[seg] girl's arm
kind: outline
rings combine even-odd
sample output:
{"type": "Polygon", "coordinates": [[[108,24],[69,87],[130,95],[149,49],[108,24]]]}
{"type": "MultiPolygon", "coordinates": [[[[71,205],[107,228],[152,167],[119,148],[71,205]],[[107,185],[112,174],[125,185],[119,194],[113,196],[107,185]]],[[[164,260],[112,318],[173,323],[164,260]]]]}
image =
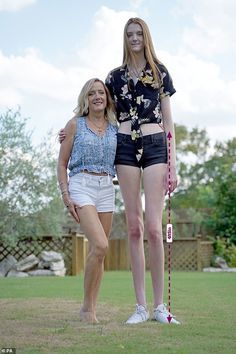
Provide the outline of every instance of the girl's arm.
{"type": "Polygon", "coordinates": [[[161,99],[161,107],[163,118],[163,123],[167,138],[168,163],[166,183],[166,193],[168,192],[169,188],[168,184],[170,181],[170,192],[173,192],[177,185],[176,163],[176,152],[175,137],[175,133],[174,126],[172,118],[170,100],[170,96],[168,95],[161,99]],[[170,179],[169,176],[169,166],[170,168],[170,179]],[[169,148],[170,146],[170,150],[169,152],[169,148]]]}

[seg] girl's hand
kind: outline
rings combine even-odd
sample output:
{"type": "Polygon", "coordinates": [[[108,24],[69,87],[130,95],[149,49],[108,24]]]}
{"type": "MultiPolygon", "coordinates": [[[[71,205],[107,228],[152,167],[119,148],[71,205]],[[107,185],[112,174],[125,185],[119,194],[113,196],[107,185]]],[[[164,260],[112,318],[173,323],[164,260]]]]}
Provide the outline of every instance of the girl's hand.
{"type": "Polygon", "coordinates": [[[170,166],[170,168],[167,164],[167,167],[165,179],[165,194],[170,193],[172,193],[176,188],[178,184],[176,169],[176,167],[174,166],[170,166]]]}
{"type": "Polygon", "coordinates": [[[63,142],[66,136],[66,134],[64,128],[62,130],[61,128],[58,134],[58,139],[60,144],[63,142]]]}

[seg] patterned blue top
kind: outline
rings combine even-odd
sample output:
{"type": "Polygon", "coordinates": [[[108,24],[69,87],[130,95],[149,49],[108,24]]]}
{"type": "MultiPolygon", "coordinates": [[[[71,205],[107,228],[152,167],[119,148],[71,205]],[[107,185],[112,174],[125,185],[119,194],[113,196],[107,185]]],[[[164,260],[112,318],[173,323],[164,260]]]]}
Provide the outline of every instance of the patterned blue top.
{"type": "Polygon", "coordinates": [[[86,121],[86,117],[77,117],[77,127],[72,149],[71,154],[70,161],[68,167],[70,171],[69,174],[70,177],[76,174],[85,170],[90,172],[101,173],[107,173],[110,175],[115,176],[115,170],[114,163],[116,151],[117,141],[117,126],[110,123],[108,123],[107,128],[103,136],[100,136],[93,132],[88,126],[86,121]]]}

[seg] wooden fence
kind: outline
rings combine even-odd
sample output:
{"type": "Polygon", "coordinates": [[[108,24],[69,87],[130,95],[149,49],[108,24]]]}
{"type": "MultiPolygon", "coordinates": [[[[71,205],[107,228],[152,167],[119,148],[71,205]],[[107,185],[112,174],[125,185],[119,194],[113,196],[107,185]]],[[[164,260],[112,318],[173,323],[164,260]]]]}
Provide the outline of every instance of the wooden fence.
{"type": "MultiPolygon", "coordinates": [[[[88,251],[88,242],[83,234],[74,233],[58,238],[48,236],[37,239],[23,239],[19,241],[17,245],[13,248],[9,246],[4,246],[0,244],[0,261],[9,254],[13,255],[18,261],[32,253],[38,256],[42,250],[51,250],[63,253],[68,275],[78,275],[84,270],[86,258],[88,251]]],[[[213,251],[212,242],[202,240],[199,236],[190,238],[179,238],[175,240],[171,246],[171,252],[172,270],[199,271],[204,267],[209,267],[213,251]]],[[[127,239],[123,238],[122,239],[114,238],[109,240],[109,250],[105,260],[105,270],[130,270],[130,265],[127,239]]],[[[146,260],[146,269],[149,270],[148,249],[148,243],[145,238],[144,245],[146,260]]],[[[167,245],[164,240],[165,256],[166,261],[165,268],[167,269],[167,245]]]]}
{"type": "MultiPolygon", "coordinates": [[[[180,238],[174,241],[171,245],[171,266],[173,270],[200,271],[205,267],[209,267],[213,253],[212,241],[202,241],[200,235],[195,238],[180,238]]],[[[130,264],[127,239],[111,239],[109,242],[109,249],[106,257],[104,266],[105,270],[130,270],[130,264]]],[[[71,237],[74,239],[73,244],[77,244],[78,253],[74,255],[73,262],[77,265],[72,267],[72,274],[76,275],[84,270],[85,262],[88,249],[87,240],[80,234],[75,234],[71,237]],[[80,261],[76,260],[78,257],[80,261]]],[[[144,240],[144,246],[146,262],[146,270],[149,270],[148,244],[147,240],[144,240]]],[[[168,245],[164,240],[165,260],[165,270],[168,266],[168,245]]]]}

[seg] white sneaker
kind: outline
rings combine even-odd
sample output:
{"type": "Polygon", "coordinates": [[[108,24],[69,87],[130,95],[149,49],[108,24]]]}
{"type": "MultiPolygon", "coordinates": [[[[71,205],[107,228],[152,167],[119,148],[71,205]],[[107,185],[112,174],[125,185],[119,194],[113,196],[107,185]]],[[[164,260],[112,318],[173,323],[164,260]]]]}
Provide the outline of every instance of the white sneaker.
{"type": "Polygon", "coordinates": [[[134,313],[126,322],[126,324],[136,324],[147,321],[149,318],[149,311],[142,305],[136,304],[136,309],[134,313]]]}
{"type": "Polygon", "coordinates": [[[167,311],[166,304],[161,304],[157,306],[158,307],[154,309],[154,314],[153,319],[161,323],[168,324],[180,324],[180,322],[175,319],[175,315],[174,317],[168,310],[167,311]]]}

